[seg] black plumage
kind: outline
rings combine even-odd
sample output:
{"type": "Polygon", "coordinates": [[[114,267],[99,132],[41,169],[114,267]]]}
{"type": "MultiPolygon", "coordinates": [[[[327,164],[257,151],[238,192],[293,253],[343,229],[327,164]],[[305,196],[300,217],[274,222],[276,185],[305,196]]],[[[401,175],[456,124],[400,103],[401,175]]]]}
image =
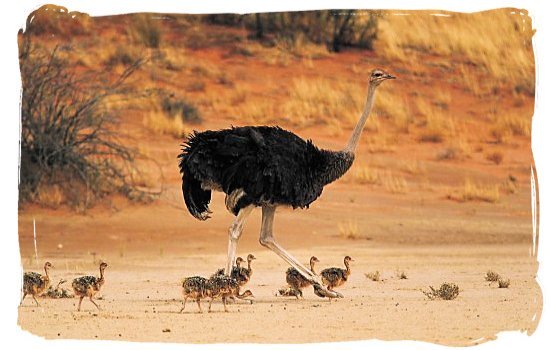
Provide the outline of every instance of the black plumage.
{"type": "Polygon", "coordinates": [[[317,148],[310,140],[305,141],[293,133],[277,127],[263,126],[246,126],[213,131],[195,132],[183,146],[179,164],[183,182],[182,189],[185,202],[190,213],[197,218],[203,220],[209,218],[208,204],[211,198],[211,189],[221,190],[228,195],[243,190],[242,195],[235,195],[235,202],[227,207],[235,216],[240,209],[249,205],[287,205],[296,208],[306,208],[321,195],[324,186],[340,177],[351,165],[354,158],[353,153],[328,151],[317,148]]]}

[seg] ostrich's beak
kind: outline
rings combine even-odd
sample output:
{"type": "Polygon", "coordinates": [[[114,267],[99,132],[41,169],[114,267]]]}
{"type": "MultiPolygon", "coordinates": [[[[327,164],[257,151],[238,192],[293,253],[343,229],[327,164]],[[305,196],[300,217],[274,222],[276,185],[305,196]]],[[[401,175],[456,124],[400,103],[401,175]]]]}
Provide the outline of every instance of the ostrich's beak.
{"type": "Polygon", "coordinates": [[[383,77],[386,79],[396,79],[396,76],[389,74],[387,74],[383,77]]]}

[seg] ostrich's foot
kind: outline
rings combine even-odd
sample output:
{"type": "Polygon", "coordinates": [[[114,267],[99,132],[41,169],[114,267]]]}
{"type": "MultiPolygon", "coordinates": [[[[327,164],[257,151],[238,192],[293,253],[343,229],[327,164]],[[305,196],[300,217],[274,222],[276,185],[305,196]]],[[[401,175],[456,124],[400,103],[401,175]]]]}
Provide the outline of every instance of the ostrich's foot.
{"type": "Polygon", "coordinates": [[[317,283],[313,283],[314,293],[318,296],[324,298],[324,297],[333,298],[343,298],[342,294],[338,292],[329,290],[323,287],[319,284],[317,283]]]}

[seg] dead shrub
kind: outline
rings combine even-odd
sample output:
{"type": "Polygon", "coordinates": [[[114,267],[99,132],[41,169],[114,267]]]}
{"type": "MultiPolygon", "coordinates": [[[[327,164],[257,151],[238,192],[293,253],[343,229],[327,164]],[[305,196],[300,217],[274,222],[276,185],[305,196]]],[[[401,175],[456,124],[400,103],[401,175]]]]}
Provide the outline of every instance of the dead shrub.
{"type": "Polygon", "coordinates": [[[422,291],[426,297],[431,300],[437,299],[448,300],[452,300],[456,298],[459,294],[459,286],[453,283],[449,283],[445,282],[437,289],[429,285],[430,291],[422,291]]]}
{"type": "Polygon", "coordinates": [[[21,202],[44,200],[48,205],[65,203],[76,207],[87,208],[97,199],[108,193],[118,192],[126,195],[137,190],[129,174],[129,169],[132,168],[136,152],[122,144],[116,132],[117,116],[103,108],[107,98],[119,94],[127,89],[125,81],[145,60],[137,60],[113,81],[100,73],[93,71],[78,73],[64,60],[58,56],[58,46],[50,52],[33,46],[30,42],[30,37],[24,36],[20,56],[20,66],[23,90],[21,104],[21,127],[20,194],[19,198],[21,202]],[[43,192],[48,188],[55,192],[47,193],[43,192]]]}
{"type": "Polygon", "coordinates": [[[380,273],[377,269],[377,271],[369,273],[366,273],[365,276],[369,279],[376,282],[379,281],[380,281],[380,273]]]}
{"type": "Polygon", "coordinates": [[[497,273],[491,270],[487,271],[485,278],[486,281],[493,282],[497,281],[500,279],[500,275],[497,273]]]}

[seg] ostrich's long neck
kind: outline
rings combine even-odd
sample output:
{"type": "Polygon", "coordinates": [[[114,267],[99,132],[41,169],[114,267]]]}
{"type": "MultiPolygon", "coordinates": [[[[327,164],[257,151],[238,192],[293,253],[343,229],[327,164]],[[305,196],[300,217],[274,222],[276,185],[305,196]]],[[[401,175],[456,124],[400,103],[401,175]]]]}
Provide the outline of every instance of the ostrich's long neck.
{"type": "Polygon", "coordinates": [[[248,261],[248,271],[252,271],[251,266],[251,259],[248,259],[247,263],[248,261]]]}
{"type": "Polygon", "coordinates": [[[354,154],[362,132],[368,118],[373,105],[376,85],[371,84],[368,89],[367,100],[363,111],[359,120],[356,125],[350,138],[347,145],[343,151],[348,152],[354,154]]]}
{"type": "Polygon", "coordinates": [[[100,278],[98,279],[103,280],[104,278],[104,268],[100,268],[100,278]]]}
{"type": "Polygon", "coordinates": [[[349,267],[349,263],[348,261],[344,261],[344,262],[346,269],[346,275],[349,276],[351,272],[350,265],[349,267]]]}
{"type": "Polygon", "coordinates": [[[316,174],[323,185],[328,184],[343,176],[351,166],[355,157],[355,151],[361,135],[373,105],[376,85],[372,84],[369,87],[365,106],[360,118],[355,127],[346,147],[341,151],[321,150],[324,154],[325,160],[320,172],[316,174]]]}
{"type": "Polygon", "coordinates": [[[315,261],[311,260],[310,263],[311,272],[315,274],[317,273],[314,271],[314,269],[315,261]]]}
{"type": "Polygon", "coordinates": [[[45,277],[48,281],[49,280],[48,267],[45,266],[44,269],[45,273],[45,277]]]}

